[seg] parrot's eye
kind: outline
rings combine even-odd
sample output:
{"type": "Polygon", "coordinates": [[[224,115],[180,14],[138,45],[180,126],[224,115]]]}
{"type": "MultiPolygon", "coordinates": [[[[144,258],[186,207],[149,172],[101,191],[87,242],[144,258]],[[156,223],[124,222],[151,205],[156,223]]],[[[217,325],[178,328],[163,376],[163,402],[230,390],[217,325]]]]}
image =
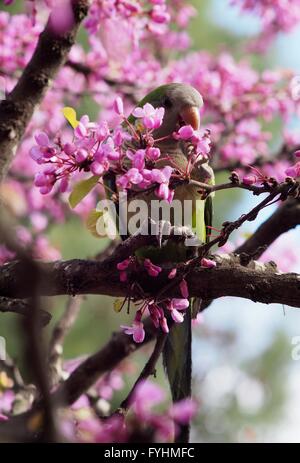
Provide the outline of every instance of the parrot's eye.
{"type": "Polygon", "coordinates": [[[166,108],[170,108],[172,107],[172,103],[170,99],[171,98],[165,97],[163,104],[164,107],[166,108]]]}

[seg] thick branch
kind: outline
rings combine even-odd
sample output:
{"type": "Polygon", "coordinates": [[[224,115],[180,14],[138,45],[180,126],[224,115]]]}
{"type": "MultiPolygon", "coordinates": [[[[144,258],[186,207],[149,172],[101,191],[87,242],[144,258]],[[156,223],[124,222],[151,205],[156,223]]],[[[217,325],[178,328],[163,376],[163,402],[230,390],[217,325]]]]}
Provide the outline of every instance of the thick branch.
{"type": "Polygon", "coordinates": [[[40,103],[50,83],[66,60],[70,49],[74,43],[77,30],[81,22],[87,13],[88,7],[88,0],[73,0],[74,22],[70,30],[59,36],[52,31],[49,21],[40,37],[34,53],[30,61],[24,70],[22,75],[12,92],[8,95],[7,99],[2,101],[0,107],[0,182],[11,161],[14,149],[22,137],[34,111],[36,105],[40,103]]]}
{"type": "MultiPolygon", "coordinates": [[[[239,265],[235,259],[219,259],[217,268],[207,270],[196,266],[186,277],[189,287],[190,295],[199,297],[203,299],[214,299],[225,296],[232,296],[246,298],[256,302],[285,304],[295,307],[300,307],[300,277],[296,274],[278,274],[273,268],[252,262],[246,267],[239,265]]],[[[40,295],[85,294],[99,294],[120,297],[128,295],[129,283],[123,283],[119,281],[119,275],[116,269],[116,263],[112,258],[102,262],[75,259],[70,261],[40,264],[40,295]]],[[[27,275],[21,262],[13,262],[2,267],[0,271],[0,294],[6,297],[12,297],[25,298],[30,296],[31,290],[30,275],[27,275]]],[[[169,269],[162,271],[159,278],[150,278],[142,268],[129,276],[129,280],[139,285],[144,291],[146,295],[155,296],[170,282],[167,277],[169,269]]],[[[165,297],[180,297],[178,285],[164,292],[165,297]]],[[[187,272],[187,268],[185,265],[182,271],[187,272]]]]}

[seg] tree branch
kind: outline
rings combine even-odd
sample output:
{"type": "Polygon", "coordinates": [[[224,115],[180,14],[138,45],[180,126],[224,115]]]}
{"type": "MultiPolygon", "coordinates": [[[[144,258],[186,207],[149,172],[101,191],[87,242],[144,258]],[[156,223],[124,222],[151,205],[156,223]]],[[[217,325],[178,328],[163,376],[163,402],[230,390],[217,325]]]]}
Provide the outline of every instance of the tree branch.
{"type": "Polygon", "coordinates": [[[5,100],[1,101],[0,108],[0,181],[1,181],[7,170],[11,161],[14,149],[22,137],[36,107],[41,101],[50,83],[66,60],[70,49],[74,43],[77,31],[80,24],[86,15],[88,10],[88,0],[73,0],[74,22],[70,30],[66,31],[63,35],[56,35],[52,29],[49,21],[39,39],[34,54],[24,70],[23,73],[15,87],[5,100]]]}
{"type": "MultiPolygon", "coordinates": [[[[186,277],[191,297],[197,296],[203,299],[214,299],[225,296],[232,296],[246,298],[256,302],[285,304],[295,307],[300,307],[300,277],[296,273],[282,274],[268,265],[252,262],[247,266],[243,266],[233,257],[226,259],[215,256],[218,263],[215,269],[204,269],[194,264],[191,272],[186,265],[179,266],[178,275],[187,273],[186,277]]],[[[81,294],[99,294],[120,297],[128,295],[129,283],[120,283],[115,261],[111,258],[101,262],[75,259],[68,261],[40,264],[40,283],[39,290],[41,295],[48,296],[68,294],[72,295],[81,294]]],[[[25,298],[30,296],[31,290],[30,275],[25,275],[23,262],[14,262],[4,265],[0,270],[0,294],[6,297],[12,297],[25,298]]],[[[128,282],[133,281],[141,287],[147,296],[153,297],[169,283],[168,277],[169,269],[165,268],[157,278],[150,278],[144,269],[140,268],[130,273],[128,282]]],[[[180,297],[179,285],[164,292],[164,297],[180,297]]],[[[132,297],[140,298],[140,293],[135,294],[132,288],[132,297]]]]}
{"type": "MultiPolygon", "coordinates": [[[[5,313],[7,312],[20,314],[26,317],[30,314],[31,309],[31,305],[27,301],[20,299],[13,299],[4,297],[0,297],[0,312],[5,313]]],[[[40,313],[41,321],[43,326],[47,325],[50,321],[52,317],[47,311],[41,310],[40,313]]]]}
{"type": "Polygon", "coordinates": [[[265,250],[269,246],[281,235],[294,228],[298,225],[300,225],[300,203],[299,199],[290,199],[284,203],[260,226],[251,237],[235,250],[235,254],[240,254],[245,253],[249,255],[255,254],[255,258],[258,258],[265,250]]]}
{"type": "MultiPolygon", "coordinates": [[[[53,402],[64,406],[68,406],[72,404],[96,382],[99,377],[117,367],[120,362],[133,353],[154,339],[157,335],[157,331],[150,319],[147,319],[144,325],[145,333],[144,343],[136,344],[131,337],[121,332],[114,333],[105,346],[82,362],[71,374],[67,380],[63,382],[52,396],[53,402]]],[[[26,412],[15,416],[3,423],[0,423],[0,441],[8,442],[13,441],[15,442],[28,440],[29,441],[36,440],[42,430],[37,426],[33,429],[31,424],[32,418],[40,416],[40,408],[43,404],[39,402],[33,408],[26,412]]]]}
{"type": "Polygon", "coordinates": [[[150,319],[147,319],[144,325],[145,333],[145,338],[143,342],[139,344],[135,343],[131,337],[121,332],[114,333],[106,345],[97,352],[85,360],[70,376],[59,388],[55,393],[55,397],[67,405],[74,403],[80,396],[94,384],[99,377],[108,371],[112,371],[122,360],[154,339],[157,334],[157,330],[154,326],[150,319]]]}
{"type": "Polygon", "coordinates": [[[49,344],[49,363],[50,377],[51,385],[53,386],[57,384],[61,378],[62,374],[62,362],[63,346],[65,338],[76,320],[79,314],[82,298],[80,297],[74,297],[76,298],[69,297],[66,306],[65,310],[63,314],[53,329],[51,338],[49,344]]]}
{"type": "Polygon", "coordinates": [[[167,334],[163,332],[158,332],[157,337],[154,349],[152,353],[140,374],[126,398],[122,402],[118,408],[117,413],[125,414],[130,406],[133,397],[137,387],[141,382],[146,379],[151,375],[155,373],[156,365],[164,347],[167,338],[167,334]]]}

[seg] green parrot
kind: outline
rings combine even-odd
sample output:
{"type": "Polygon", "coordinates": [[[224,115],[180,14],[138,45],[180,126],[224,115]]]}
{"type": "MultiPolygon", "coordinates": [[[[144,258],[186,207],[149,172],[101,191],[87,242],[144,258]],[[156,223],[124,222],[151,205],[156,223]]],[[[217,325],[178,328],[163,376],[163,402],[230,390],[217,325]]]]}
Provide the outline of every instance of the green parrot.
{"type": "MultiPolygon", "coordinates": [[[[200,117],[199,110],[203,105],[203,101],[199,92],[191,86],[183,83],[172,83],[158,87],[147,95],[137,105],[142,108],[146,103],[150,103],[154,108],[163,107],[165,111],[162,125],[153,132],[153,139],[162,139],[154,144],[161,149],[161,158],[155,163],[155,168],[162,168],[167,165],[176,166],[183,172],[188,165],[189,142],[174,139],[171,135],[183,125],[191,125],[194,130],[198,130],[200,126],[200,117]],[[168,155],[169,159],[164,158],[168,155]]],[[[190,301],[183,323],[173,323],[167,337],[163,352],[163,363],[170,385],[173,403],[191,396],[191,382],[192,370],[191,347],[192,340],[191,323],[192,317],[196,316],[200,308],[201,301],[195,299],[190,301]]],[[[180,185],[175,189],[174,200],[179,200],[182,205],[184,200],[192,200],[192,228],[198,239],[203,243],[208,239],[207,227],[211,226],[212,220],[212,200],[210,196],[202,201],[199,188],[191,185],[180,185]]],[[[160,247],[150,246],[137,250],[137,256],[142,259],[149,258],[155,264],[186,261],[190,256],[191,248],[173,240],[168,240],[160,247]]],[[[192,179],[202,182],[213,183],[214,179],[213,172],[207,162],[195,164],[191,174],[192,179]]],[[[159,198],[153,193],[140,192],[135,195],[135,199],[143,199],[149,206],[151,201],[159,198]]],[[[177,437],[177,442],[188,442],[189,436],[189,426],[184,426],[177,437]]],[[[138,120],[132,114],[128,121],[133,125],[138,124],[138,120]]],[[[171,217],[171,225],[182,225],[174,223],[174,216],[172,221],[171,217]]]]}

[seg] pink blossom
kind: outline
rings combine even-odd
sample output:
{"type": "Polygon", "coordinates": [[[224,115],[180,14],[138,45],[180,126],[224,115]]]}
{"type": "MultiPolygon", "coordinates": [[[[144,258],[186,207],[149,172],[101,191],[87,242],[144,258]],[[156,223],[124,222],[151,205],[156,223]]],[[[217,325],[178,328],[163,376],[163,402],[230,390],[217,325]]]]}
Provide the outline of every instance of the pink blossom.
{"type": "Polygon", "coordinates": [[[37,146],[32,147],[30,151],[30,156],[31,154],[32,159],[40,163],[44,162],[44,159],[49,159],[55,156],[56,152],[55,148],[54,147],[50,142],[48,137],[46,133],[42,132],[39,133],[35,135],[35,139],[37,143],[37,146]]]}
{"type": "Polygon", "coordinates": [[[160,198],[170,202],[172,201],[174,194],[174,193],[169,187],[169,182],[173,169],[172,167],[168,166],[167,166],[160,170],[158,169],[152,169],[151,174],[152,179],[151,177],[152,182],[159,183],[159,187],[155,190],[155,194],[160,198]]]}
{"type": "Polygon", "coordinates": [[[165,6],[157,5],[152,9],[151,16],[152,20],[158,23],[165,23],[170,21],[170,15],[167,11],[167,10],[165,6]]]}
{"type": "Polygon", "coordinates": [[[76,162],[80,164],[86,160],[88,156],[88,154],[87,150],[83,149],[80,149],[76,152],[75,156],[76,162]]]}
{"type": "Polygon", "coordinates": [[[182,126],[178,131],[178,132],[174,134],[174,138],[178,139],[185,140],[191,139],[194,134],[194,130],[191,125],[185,125],[187,126],[182,126]]]}
{"type": "Polygon", "coordinates": [[[170,279],[176,278],[175,277],[177,273],[177,269],[175,268],[174,268],[169,272],[168,277],[170,279]]]}
{"type": "Polygon", "coordinates": [[[183,298],[187,299],[189,296],[189,292],[187,283],[185,279],[184,279],[180,282],[179,286],[181,294],[183,297],[183,298]]]}
{"type": "Polygon", "coordinates": [[[129,169],[126,175],[128,182],[133,184],[136,185],[142,182],[143,178],[143,177],[137,168],[134,167],[134,168],[129,169]]]}
{"type": "Polygon", "coordinates": [[[15,399],[15,393],[11,390],[6,390],[0,394],[0,413],[2,412],[6,413],[10,413],[15,399]]]}
{"type": "Polygon", "coordinates": [[[161,155],[160,149],[156,147],[149,147],[148,149],[147,147],[146,154],[147,158],[148,158],[153,161],[154,161],[158,160],[161,155]]]}
{"type": "Polygon", "coordinates": [[[129,326],[121,325],[121,328],[124,330],[125,334],[131,335],[133,336],[133,340],[137,343],[141,343],[144,341],[145,335],[144,327],[142,322],[138,322],[134,321],[132,326],[129,326]]]}
{"type": "Polygon", "coordinates": [[[162,317],[159,322],[161,327],[162,331],[167,334],[168,332],[169,334],[169,329],[166,317],[162,317]]]}
{"type": "Polygon", "coordinates": [[[101,144],[100,148],[97,151],[95,155],[95,159],[99,161],[107,159],[111,161],[115,161],[119,159],[120,155],[119,151],[117,151],[112,137],[108,137],[110,138],[107,138],[106,143],[101,144]]]}
{"type": "Polygon", "coordinates": [[[166,183],[169,181],[171,174],[173,170],[170,166],[167,166],[162,169],[155,169],[157,168],[152,169],[151,173],[152,177],[152,181],[158,183],[166,183]]]}
{"type": "Polygon", "coordinates": [[[103,164],[100,163],[95,160],[91,163],[90,168],[91,172],[95,175],[99,175],[100,176],[102,175],[104,171],[104,167],[103,164]]]}
{"type": "Polygon", "coordinates": [[[124,107],[122,99],[119,97],[118,96],[114,102],[113,107],[113,108],[116,113],[121,116],[125,115],[124,114],[124,107]]]}
{"type": "Polygon", "coordinates": [[[170,411],[170,416],[178,423],[182,425],[187,424],[194,418],[196,414],[198,409],[198,405],[194,400],[190,399],[184,399],[175,403],[173,406],[170,411]]]}
{"type": "Polygon", "coordinates": [[[296,178],[300,176],[300,162],[299,162],[285,170],[286,175],[291,177],[296,178]]]}
{"type": "Polygon", "coordinates": [[[136,388],[132,400],[132,407],[137,417],[141,420],[148,420],[152,415],[151,411],[153,407],[161,403],[165,398],[165,392],[158,386],[152,382],[148,380],[144,380],[139,383],[136,388]]]}
{"type": "Polygon", "coordinates": [[[256,176],[254,175],[247,175],[242,178],[242,182],[246,185],[252,185],[256,183],[257,183],[258,180],[256,176]]]}
{"type": "Polygon", "coordinates": [[[61,35],[65,33],[71,29],[74,23],[74,15],[71,0],[56,0],[56,2],[52,9],[49,21],[52,29],[56,34],[61,35]]]}
{"type": "Polygon", "coordinates": [[[132,259],[128,258],[124,260],[123,261],[118,263],[117,265],[117,269],[121,271],[127,269],[131,261],[131,260],[132,259]]]}
{"type": "Polygon", "coordinates": [[[146,103],[143,107],[143,108],[138,107],[134,109],[133,113],[132,113],[134,117],[138,118],[142,118],[143,125],[148,129],[150,130],[159,128],[161,126],[165,111],[164,108],[159,108],[155,109],[150,103],[146,103]]]}
{"type": "Polygon", "coordinates": [[[44,172],[45,173],[39,173],[35,175],[35,179],[34,182],[35,186],[39,187],[41,195],[42,194],[46,194],[50,192],[51,191],[56,180],[56,176],[54,174],[50,173],[49,174],[44,172]]]}
{"type": "Polygon", "coordinates": [[[152,263],[150,259],[146,258],[144,261],[144,267],[146,270],[149,276],[156,277],[157,277],[162,270],[162,268],[152,263]]]}
{"type": "Polygon", "coordinates": [[[72,405],[72,409],[75,410],[79,410],[83,408],[89,408],[90,406],[89,400],[87,396],[84,394],[82,394],[72,405]]]}
{"type": "Polygon", "coordinates": [[[144,169],[145,165],[145,154],[146,154],[145,150],[141,149],[140,149],[135,152],[136,153],[131,152],[133,151],[127,150],[126,154],[129,159],[131,159],[132,163],[132,166],[140,171],[144,169]]]}
{"type": "Polygon", "coordinates": [[[183,311],[189,306],[189,301],[186,299],[182,299],[172,298],[168,306],[168,309],[171,313],[171,315],[173,319],[176,323],[182,323],[184,319],[184,315],[180,312],[183,311]]]}
{"type": "Polygon", "coordinates": [[[101,122],[97,125],[95,133],[97,141],[101,142],[105,140],[109,137],[110,131],[108,125],[106,121],[102,121],[104,122],[101,122]]]}

